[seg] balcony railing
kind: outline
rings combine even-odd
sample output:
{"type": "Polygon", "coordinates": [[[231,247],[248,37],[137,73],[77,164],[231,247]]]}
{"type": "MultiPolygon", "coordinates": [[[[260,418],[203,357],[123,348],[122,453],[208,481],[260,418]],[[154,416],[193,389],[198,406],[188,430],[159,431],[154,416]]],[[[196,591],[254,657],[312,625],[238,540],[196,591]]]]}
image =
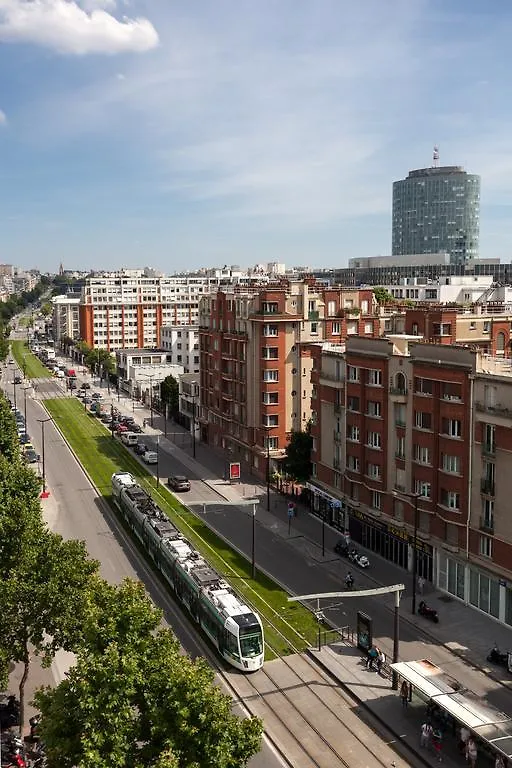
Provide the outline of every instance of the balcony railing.
{"type": "Polygon", "coordinates": [[[481,449],[483,454],[489,456],[495,456],[496,452],[496,447],[494,443],[482,443],[482,447],[481,449]]]}
{"type": "Polygon", "coordinates": [[[485,403],[480,402],[476,402],[475,405],[477,411],[493,414],[497,416],[508,417],[512,417],[512,408],[505,407],[498,404],[496,405],[489,405],[485,403]]]}
{"type": "Polygon", "coordinates": [[[334,412],[339,414],[340,413],[342,412],[343,406],[341,403],[335,403],[334,406],[334,412]]]}
{"type": "Polygon", "coordinates": [[[343,438],[343,434],[342,432],[338,430],[334,430],[333,433],[335,442],[341,443],[343,438]]]}
{"type": "Polygon", "coordinates": [[[407,394],[407,388],[403,388],[391,387],[389,389],[390,394],[400,396],[406,396],[407,394]]]}
{"type": "Polygon", "coordinates": [[[333,468],[339,470],[341,467],[341,460],[338,458],[334,458],[333,461],[333,468]]]}
{"type": "Polygon", "coordinates": [[[488,478],[483,478],[481,481],[481,492],[486,495],[494,496],[495,492],[495,485],[494,481],[488,478]]]}
{"type": "Polygon", "coordinates": [[[479,526],[481,530],[490,533],[494,533],[494,521],[493,517],[486,516],[485,514],[480,517],[480,522],[479,526]]]}
{"type": "Polygon", "coordinates": [[[308,314],[308,320],[311,321],[318,321],[319,319],[319,311],[309,311],[308,314]]]}

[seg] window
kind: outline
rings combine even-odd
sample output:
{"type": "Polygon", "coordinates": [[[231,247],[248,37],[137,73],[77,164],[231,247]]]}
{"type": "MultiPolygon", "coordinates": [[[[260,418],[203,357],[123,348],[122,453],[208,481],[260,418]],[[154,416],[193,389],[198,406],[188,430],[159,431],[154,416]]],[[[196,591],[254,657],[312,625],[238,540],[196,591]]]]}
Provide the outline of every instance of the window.
{"type": "Polygon", "coordinates": [[[273,314],[278,313],[278,303],[276,302],[263,302],[262,305],[262,312],[265,314],[273,314]]]}
{"type": "Polygon", "coordinates": [[[360,431],[358,426],[352,425],[348,425],[347,428],[347,439],[354,442],[359,442],[360,431]]]}
{"type": "Polygon", "coordinates": [[[347,407],[349,411],[352,411],[359,412],[360,408],[360,401],[358,397],[354,397],[350,396],[347,400],[347,407]]]}
{"type": "Polygon", "coordinates": [[[441,504],[444,506],[454,510],[459,510],[460,506],[460,494],[456,492],[452,491],[448,491],[444,489],[441,489],[441,504]]]}
{"type": "Polygon", "coordinates": [[[270,427],[274,427],[278,426],[279,422],[279,418],[278,414],[271,414],[269,415],[263,415],[262,418],[262,424],[265,426],[270,427]]]}
{"type": "Polygon", "coordinates": [[[381,417],[381,403],[377,401],[368,401],[367,406],[367,415],[374,417],[381,417]]]}
{"type": "Polygon", "coordinates": [[[455,474],[460,474],[461,463],[461,459],[459,456],[455,456],[444,454],[442,454],[442,468],[444,472],[455,474]]]}
{"type": "Polygon", "coordinates": [[[430,482],[422,480],[415,480],[414,489],[415,493],[424,498],[430,498],[431,492],[431,486],[430,482]]]}
{"type": "Polygon", "coordinates": [[[494,499],[482,499],[482,510],[481,527],[488,529],[492,531],[494,528],[494,499]]]}
{"type": "Polygon", "coordinates": [[[359,472],[359,468],[360,466],[359,462],[359,458],[348,454],[347,459],[347,469],[351,470],[352,471],[359,472]]]}
{"type": "Polygon", "coordinates": [[[484,535],[480,536],[479,549],[480,555],[485,557],[492,558],[492,538],[484,535]]]}
{"type": "Polygon", "coordinates": [[[415,411],[415,428],[430,430],[432,427],[432,414],[428,412],[415,411]]]}
{"type": "Polygon", "coordinates": [[[367,463],[367,467],[366,472],[367,476],[373,479],[380,479],[381,470],[380,465],[375,464],[371,463],[367,463]]]}
{"type": "Polygon", "coordinates": [[[495,425],[489,424],[484,424],[484,443],[483,448],[486,453],[490,454],[494,454],[496,450],[495,435],[496,430],[495,425]]]}
{"type": "Polygon", "coordinates": [[[340,335],[341,333],[341,326],[339,321],[336,321],[332,323],[332,334],[335,335],[340,335]]]}
{"type": "Polygon", "coordinates": [[[462,401],[462,394],[461,387],[458,385],[448,383],[444,383],[442,390],[442,398],[449,401],[460,402],[462,401]]]}
{"type": "Polygon", "coordinates": [[[364,324],[364,333],[369,335],[372,334],[373,334],[373,324],[370,322],[364,324]]]}
{"type": "Polygon", "coordinates": [[[418,377],[415,377],[414,380],[415,393],[425,395],[433,395],[433,384],[432,380],[418,377]]]}
{"type": "Polygon", "coordinates": [[[347,368],[347,377],[349,382],[359,382],[359,368],[349,365],[347,368]]]}
{"type": "Polygon", "coordinates": [[[395,404],[394,407],[395,421],[395,425],[400,426],[406,426],[406,408],[405,404],[395,404]]]}
{"type": "Polygon", "coordinates": [[[395,471],[395,487],[397,490],[404,491],[406,490],[406,474],[404,469],[396,468],[395,471]]]}
{"type": "Polygon", "coordinates": [[[430,448],[416,444],[414,446],[414,460],[420,464],[431,465],[431,455],[430,448]]]}
{"type": "Polygon", "coordinates": [[[395,456],[401,459],[405,459],[405,436],[397,436],[396,441],[395,456]]]}
{"type": "Polygon", "coordinates": [[[376,510],[381,510],[381,506],[382,502],[381,493],[377,491],[373,491],[372,494],[372,508],[376,510]]]}
{"type": "Polygon", "coordinates": [[[277,382],[279,379],[279,371],[277,370],[264,370],[263,373],[263,381],[266,382],[277,382]]]}
{"type": "Polygon", "coordinates": [[[268,405],[276,405],[279,403],[279,399],[278,392],[262,392],[262,398],[263,404],[268,405]]]}
{"type": "Polygon", "coordinates": [[[315,320],[315,322],[311,322],[311,333],[312,335],[316,335],[318,332],[318,324],[315,320]]]}
{"type": "Polygon", "coordinates": [[[382,374],[381,370],[377,369],[369,369],[368,372],[367,381],[368,385],[375,386],[382,386],[382,374]]]}
{"type": "Polygon", "coordinates": [[[279,445],[278,444],[278,437],[271,436],[267,436],[266,438],[265,436],[265,448],[267,448],[270,450],[274,450],[278,449],[279,445]]]}
{"type": "MultiPolygon", "coordinates": [[[[332,316],[336,314],[336,302],[332,300],[328,300],[328,310],[327,315],[332,316]]],[[[334,329],[333,332],[334,334],[334,329]]]]}
{"type": "Polygon", "coordinates": [[[381,433],[372,431],[367,433],[367,445],[373,448],[380,449],[381,447],[381,433]]]}
{"type": "Polygon", "coordinates": [[[270,360],[277,360],[278,358],[278,347],[263,347],[262,350],[262,355],[263,359],[270,360]]]}
{"type": "Polygon", "coordinates": [[[278,335],[278,327],[277,325],[265,324],[263,327],[263,335],[266,337],[277,337],[278,335]]]}
{"type": "Polygon", "coordinates": [[[490,321],[484,321],[483,324],[483,333],[490,333],[490,329],[491,325],[490,321]]]}
{"type": "Polygon", "coordinates": [[[450,419],[442,418],[442,433],[450,437],[455,438],[462,438],[462,424],[460,420],[456,419],[450,419]]]}

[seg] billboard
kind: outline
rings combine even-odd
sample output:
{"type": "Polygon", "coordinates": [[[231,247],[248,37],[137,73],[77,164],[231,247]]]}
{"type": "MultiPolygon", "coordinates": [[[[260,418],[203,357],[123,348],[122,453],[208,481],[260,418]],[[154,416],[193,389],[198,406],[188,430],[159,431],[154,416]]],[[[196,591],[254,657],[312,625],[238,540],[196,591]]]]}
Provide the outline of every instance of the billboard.
{"type": "Polygon", "coordinates": [[[240,463],[238,462],[233,462],[229,464],[229,477],[230,481],[236,480],[240,480],[241,475],[240,470],[240,463]]]}

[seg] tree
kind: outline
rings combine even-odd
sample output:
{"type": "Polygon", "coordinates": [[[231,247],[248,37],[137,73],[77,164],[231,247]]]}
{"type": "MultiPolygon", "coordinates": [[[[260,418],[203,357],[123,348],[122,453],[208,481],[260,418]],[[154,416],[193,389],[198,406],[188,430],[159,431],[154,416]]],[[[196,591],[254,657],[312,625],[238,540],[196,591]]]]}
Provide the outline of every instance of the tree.
{"type": "Polygon", "coordinates": [[[42,303],[41,309],[41,313],[44,317],[48,317],[52,314],[53,310],[53,304],[49,301],[42,303]]]}
{"type": "Polygon", "coordinates": [[[4,395],[0,393],[0,454],[11,461],[19,460],[19,443],[17,433],[16,424],[8,402],[4,395]]]}
{"type": "Polygon", "coordinates": [[[177,381],[173,375],[168,375],[161,383],[160,388],[161,398],[162,402],[167,403],[169,407],[169,411],[172,415],[179,411],[179,386],[177,381]]]}
{"type": "Polygon", "coordinates": [[[39,520],[33,519],[17,539],[17,556],[8,573],[4,571],[0,596],[0,658],[4,671],[9,662],[22,663],[23,671],[19,687],[20,711],[20,734],[24,725],[24,692],[29,673],[32,653],[42,656],[43,666],[49,666],[59,648],[72,651],[79,643],[93,575],[97,573],[99,564],[89,558],[84,543],[72,540],[66,541],[46,528],[39,511],[39,520]]]}
{"type": "Polygon", "coordinates": [[[88,768],[91,764],[98,768],[159,766],[163,768],[237,768],[245,765],[259,748],[263,724],[257,719],[242,719],[232,714],[232,700],[214,684],[214,672],[201,660],[195,661],[183,656],[176,638],[168,629],[159,629],[162,614],[151,603],[142,585],[127,580],[117,587],[98,582],[98,591],[92,595],[83,636],[83,646],[78,649],[76,664],[56,689],[48,688],[35,694],[36,703],[43,715],[41,733],[50,763],[63,768],[88,768]]]}
{"type": "Polygon", "coordinates": [[[286,457],[284,463],[285,471],[295,480],[299,482],[304,482],[308,480],[311,475],[311,453],[313,444],[313,440],[311,436],[311,425],[309,422],[304,431],[292,431],[288,445],[286,447],[286,457]]]}
{"type": "Polygon", "coordinates": [[[394,297],[388,292],[386,288],[380,286],[374,288],[373,292],[378,303],[379,304],[386,304],[394,301],[394,297]]]}

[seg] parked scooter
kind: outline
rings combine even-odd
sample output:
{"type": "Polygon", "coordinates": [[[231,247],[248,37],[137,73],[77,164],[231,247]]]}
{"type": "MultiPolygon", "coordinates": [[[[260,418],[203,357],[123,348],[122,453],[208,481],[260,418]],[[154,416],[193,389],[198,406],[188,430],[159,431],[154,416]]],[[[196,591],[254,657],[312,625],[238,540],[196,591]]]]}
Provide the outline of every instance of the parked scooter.
{"type": "Polygon", "coordinates": [[[358,553],[354,561],[360,568],[365,569],[369,567],[370,566],[370,562],[367,556],[362,554],[358,553]]]}
{"type": "Polygon", "coordinates": [[[19,737],[8,735],[6,739],[2,742],[2,749],[1,764],[2,768],[26,768],[27,764],[23,756],[23,752],[24,746],[23,742],[19,737]]]}
{"type": "Polygon", "coordinates": [[[487,660],[490,662],[500,666],[508,667],[508,652],[501,652],[496,643],[487,656],[487,660]]]}
{"type": "Polygon", "coordinates": [[[350,551],[345,539],[339,539],[334,547],[334,551],[341,556],[348,557],[350,551]]]}
{"type": "Polygon", "coordinates": [[[350,562],[355,563],[359,555],[358,551],[354,548],[348,552],[348,558],[350,562]]]}
{"type": "Polygon", "coordinates": [[[426,601],[420,601],[418,609],[418,613],[422,616],[431,620],[435,623],[439,623],[439,618],[437,610],[427,605],[426,601]]]}

